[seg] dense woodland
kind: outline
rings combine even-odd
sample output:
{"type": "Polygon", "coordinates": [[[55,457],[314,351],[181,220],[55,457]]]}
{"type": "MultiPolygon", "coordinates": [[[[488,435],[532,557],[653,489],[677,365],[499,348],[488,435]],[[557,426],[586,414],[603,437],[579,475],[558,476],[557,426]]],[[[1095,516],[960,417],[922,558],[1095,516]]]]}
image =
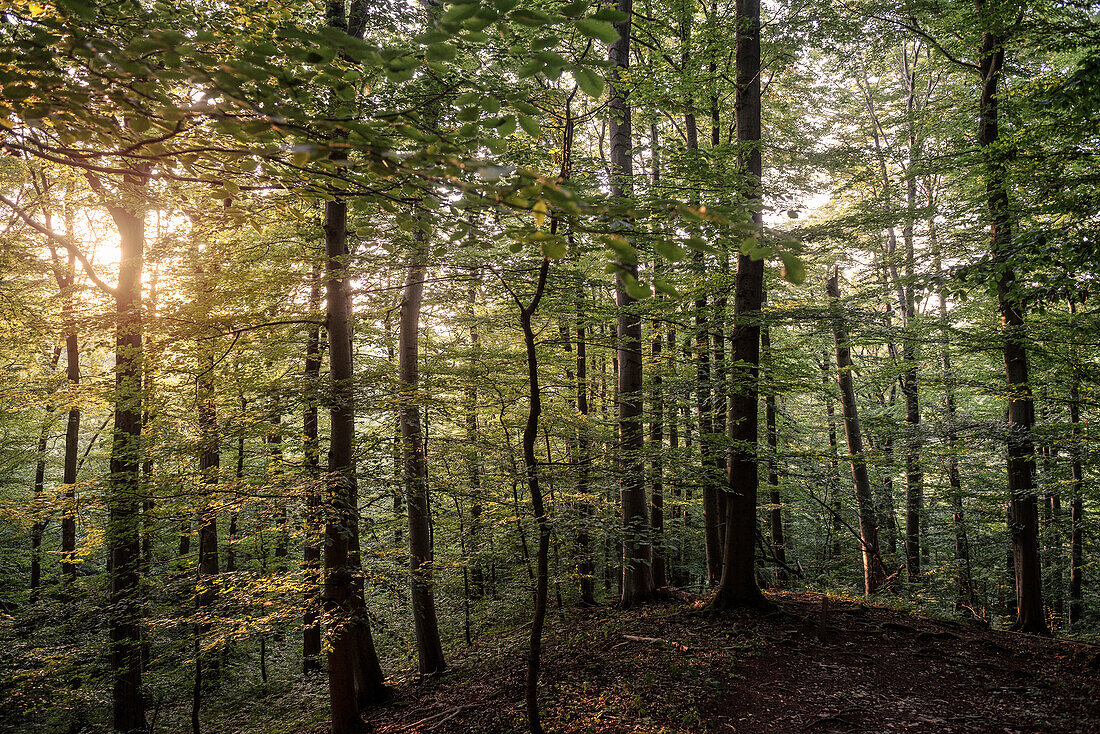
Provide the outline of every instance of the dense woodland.
{"type": "Polygon", "coordinates": [[[3,0],[0,24],[0,730],[26,732],[223,731],[227,707],[241,731],[264,730],[265,695],[296,696],[303,726],[324,719],[335,734],[366,728],[360,714],[390,697],[393,677],[440,674],[464,648],[521,625],[528,640],[524,728],[540,732],[539,678],[545,621],[578,606],[631,607],[688,593],[708,597],[703,616],[774,608],[773,589],[826,591],[990,627],[1089,640],[1100,630],[1098,445],[1100,206],[1100,12],[1074,0],[776,0],[616,0],[213,2],[3,0]]]}

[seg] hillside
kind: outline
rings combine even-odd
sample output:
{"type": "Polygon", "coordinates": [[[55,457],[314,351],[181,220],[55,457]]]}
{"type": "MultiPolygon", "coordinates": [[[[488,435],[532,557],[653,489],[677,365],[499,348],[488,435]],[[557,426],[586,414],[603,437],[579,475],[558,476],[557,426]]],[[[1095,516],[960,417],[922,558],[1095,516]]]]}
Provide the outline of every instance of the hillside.
{"type": "MultiPolygon", "coordinates": [[[[560,733],[785,732],[1100,732],[1100,658],[1096,646],[978,629],[862,603],[834,599],[829,602],[823,635],[821,595],[783,592],[771,595],[779,610],[762,616],[744,613],[709,619],[700,613],[701,604],[663,603],[623,613],[606,609],[570,610],[552,622],[543,667],[542,704],[547,730],[560,733]]],[[[522,698],[526,630],[478,643],[441,678],[398,683],[394,702],[368,715],[378,734],[525,731],[522,698]]]]}

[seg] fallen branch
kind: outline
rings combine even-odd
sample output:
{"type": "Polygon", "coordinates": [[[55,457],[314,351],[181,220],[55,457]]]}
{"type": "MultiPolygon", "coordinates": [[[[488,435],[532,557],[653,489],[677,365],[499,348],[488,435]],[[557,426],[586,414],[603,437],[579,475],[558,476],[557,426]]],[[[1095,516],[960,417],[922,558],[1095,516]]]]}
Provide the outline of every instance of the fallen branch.
{"type": "Polygon", "coordinates": [[[688,646],[675,642],[663,639],[643,636],[628,635],[624,634],[623,638],[629,641],[638,642],[642,642],[667,645],[682,652],[689,652],[688,646]]]}
{"type": "Polygon", "coordinates": [[[437,719],[441,719],[426,731],[431,731],[439,726],[443,723],[458,715],[461,711],[474,707],[471,705],[463,705],[450,710],[437,713],[410,724],[401,725],[401,729],[405,731],[418,731],[420,726],[437,719]]]}

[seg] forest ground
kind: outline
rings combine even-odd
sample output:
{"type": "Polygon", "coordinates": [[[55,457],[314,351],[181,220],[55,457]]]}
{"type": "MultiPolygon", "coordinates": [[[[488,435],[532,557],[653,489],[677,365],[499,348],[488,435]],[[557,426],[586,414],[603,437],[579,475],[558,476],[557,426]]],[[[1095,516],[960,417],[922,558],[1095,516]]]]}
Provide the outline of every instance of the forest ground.
{"type": "MultiPolygon", "coordinates": [[[[820,594],[781,592],[768,594],[778,607],[773,613],[734,613],[714,618],[701,614],[702,601],[661,603],[623,612],[608,607],[567,611],[552,621],[546,637],[540,700],[548,733],[795,732],[1100,732],[1100,646],[979,629],[850,600],[830,599],[823,633],[820,594]]],[[[496,733],[526,731],[522,705],[527,629],[477,642],[438,679],[398,681],[393,702],[367,715],[375,732],[496,733]]]]}

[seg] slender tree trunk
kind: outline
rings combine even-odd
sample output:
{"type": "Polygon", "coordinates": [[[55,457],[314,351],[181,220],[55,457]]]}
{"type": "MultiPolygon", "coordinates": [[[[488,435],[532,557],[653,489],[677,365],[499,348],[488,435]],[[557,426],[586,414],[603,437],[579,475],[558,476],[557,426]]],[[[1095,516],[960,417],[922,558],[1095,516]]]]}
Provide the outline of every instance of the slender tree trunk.
{"type": "Polygon", "coordinates": [[[470,559],[469,582],[474,598],[481,598],[484,594],[484,575],[478,546],[481,533],[481,518],[483,511],[481,477],[480,442],[478,420],[478,398],[476,372],[481,350],[480,335],[474,311],[477,296],[478,276],[471,283],[468,290],[468,310],[470,346],[470,373],[467,384],[465,398],[465,425],[467,448],[467,478],[471,504],[470,515],[470,543],[473,555],[470,559]]]}
{"type": "MultiPolygon", "coordinates": [[[[786,580],[786,541],[782,517],[782,506],[779,488],[778,457],[777,398],[774,382],[769,379],[769,389],[765,399],[765,417],[767,442],[769,450],[767,462],[767,482],[769,486],[769,501],[771,506],[769,512],[772,548],[778,563],[776,573],[777,585],[782,585],[786,580]]],[[[761,344],[762,356],[768,367],[771,374],[774,374],[775,366],[771,350],[770,327],[764,326],[761,331],[761,344]]]]}
{"type": "Polygon", "coordinates": [[[522,439],[522,447],[528,487],[538,528],[537,569],[533,619],[529,645],[528,665],[525,692],[529,727],[532,734],[542,734],[537,694],[541,655],[542,636],[547,606],[548,582],[548,557],[551,528],[540,487],[538,466],[535,449],[541,406],[541,393],[538,380],[538,366],[534,332],[531,320],[540,303],[545,287],[550,259],[542,258],[535,291],[530,303],[526,307],[517,299],[524,338],[528,373],[530,405],[522,439]]]}
{"type": "MultiPolygon", "coordinates": [[[[757,584],[754,559],[757,530],[758,456],[758,415],[760,344],[760,320],[764,299],[764,262],[739,253],[735,284],[733,356],[738,372],[729,418],[729,434],[732,445],[724,540],[722,575],[712,608],[722,609],[737,605],[759,606],[766,603],[757,584]]],[[[757,232],[762,227],[761,196],[762,158],[761,154],[760,15],[760,0],[736,0],[737,91],[736,122],[738,141],[742,148],[742,168],[746,175],[745,194],[757,232]]]]}
{"type": "MultiPolygon", "coordinates": [[[[1023,296],[1015,278],[1011,213],[1004,164],[996,150],[999,138],[997,88],[1003,73],[1004,38],[991,30],[983,30],[980,69],[982,81],[978,133],[978,142],[985,159],[990,221],[991,254],[995,267],[998,302],[1002,318],[1007,387],[1010,394],[1008,410],[1008,527],[1012,541],[1015,573],[1017,617],[1012,629],[1023,632],[1049,635],[1044,613],[1038,543],[1038,512],[1034,476],[1034,447],[1031,434],[1034,421],[1034,405],[1029,383],[1023,296]]],[[[986,26],[1000,22],[987,16],[985,0],[976,0],[977,14],[986,26]]]]}
{"type": "Polygon", "coordinates": [[[219,572],[218,537],[215,491],[219,480],[220,464],[220,451],[214,378],[215,354],[208,344],[203,346],[203,356],[196,388],[197,416],[201,440],[199,462],[199,471],[204,493],[199,515],[197,580],[195,598],[198,621],[195,628],[195,671],[191,717],[193,734],[200,734],[199,716],[204,686],[204,674],[217,675],[218,658],[203,651],[203,638],[208,634],[210,625],[206,620],[215,597],[214,578],[219,572]]]}
{"type": "Polygon", "coordinates": [[[426,460],[419,403],[418,336],[423,287],[426,275],[427,233],[421,230],[409,263],[400,310],[398,354],[401,422],[404,451],[404,469],[409,529],[410,571],[412,607],[418,654],[418,666],[421,674],[434,674],[442,672],[446,666],[439,636],[432,577],[433,552],[429,521],[429,500],[426,471],[426,460]]]}
{"type": "MultiPolygon", "coordinates": [[[[318,415],[320,371],[321,367],[320,325],[310,325],[307,337],[304,368],[303,455],[307,483],[303,555],[303,569],[306,607],[303,618],[303,673],[313,673],[321,670],[322,640],[320,619],[321,603],[321,552],[323,528],[321,515],[322,499],[320,494],[321,472],[318,415]]],[[[316,314],[320,306],[320,293],[321,275],[319,262],[315,262],[310,283],[310,298],[311,314],[316,314]]]]}
{"type": "MultiPolygon", "coordinates": [[[[34,511],[37,516],[42,511],[41,502],[45,484],[46,458],[50,427],[53,420],[54,406],[51,401],[45,407],[45,415],[36,444],[36,460],[34,480],[32,491],[34,511]]],[[[31,562],[29,586],[33,599],[37,599],[38,592],[41,582],[41,549],[46,523],[44,519],[35,521],[32,527],[31,540],[31,562]]],[[[55,347],[50,362],[52,369],[56,369],[61,351],[59,347],[55,347]]],[[[52,386],[48,392],[54,392],[52,386]]]]}
{"type": "Polygon", "coordinates": [[[828,551],[832,560],[840,558],[843,552],[841,540],[843,529],[841,514],[839,454],[835,411],[832,393],[829,386],[828,361],[825,352],[822,352],[821,368],[825,391],[824,396],[827,431],[829,446],[829,496],[826,505],[831,517],[831,545],[828,551]]]}
{"type": "Polygon", "coordinates": [[[934,266],[937,280],[940,315],[940,326],[942,333],[941,362],[945,396],[944,400],[946,429],[945,436],[947,455],[947,469],[955,539],[954,549],[956,584],[956,611],[969,607],[973,612],[975,604],[966,520],[958,461],[957,413],[954,375],[951,356],[949,328],[950,319],[940,251],[935,222],[931,220],[927,223],[934,256],[934,266]]]}
{"type": "MultiPolygon", "coordinates": [[[[649,599],[653,592],[649,519],[646,499],[642,455],[644,446],[642,373],[641,324],[634,298],[627,291],[627,286],[638,277],[635,262],[619,258],[616,263],[616,302],[618,310],[618,328],[617,353],[619,364],[618,394],[619,416],[620,489],[624,538],[621,606],[629,607],[649,599]]],[[[617,9],[629,17],[615,25],[619,37],[609,48],[610,76],[608,103],[611,150],[611,198],[620,201],[632,195],[633,179],[631,109],[620,80],[629,65],[631,28],[632,0],[617,0],[617,9]]]]}
{"type": "Polygon", "coordinates": [[[577,435],[578,451],[578,468],[576,490],[579,499],[578,510],[580,517],[575,538],[579,559],[577,571],[581,604],[585,606],[595,606],[595,563],[592,556],[592,543],[590,533],[590,526],[593,510],[588,498],[590,490],[589,482],[592,465],[589,417],[590,413],[589,400],[587,345],[587,333],[585,315],[586,309],[582,276],[578,275],[576,302],[576,400],[579,419],[577,435]]]}
{"type": "MultiPolygon", "coordinates": [[[[226,573],[232,573],[237,571],[236,558],[236,545],[238,541],[238,524],[239,514],[235,504],[229,515],[229,526],[226,544],[226,558],[225,569],[226,573]]],[[[240,493],[243,489],[243,481],[245,473],[245,440],[244,433],[238,428],[236,466],[234,475],[236,484],[235,491],[240,493]]],[[[247,399],[242,394],[239,397],[242,420],[247,410],[247,399]]]]}
{"type": "MultiPolygon", "coordinates": [[[[1083,538],[1084,528],[1083,501],[1084,479],[1082,461],[1082,449],[1084,445],[1081,427],[1081,403],[1079,386],[1080,376],[1075,357],[1069,395],[1069,408],[1071,427],[1071,459],[1070,560],[1068,593],[1069,599],[1069,621],[1071,625],[1077,625],[1081,622],[1083,614],[1082,590],[1083,572],[1083,538]]],[[[1076,308],[1075,302],[1072,297],[1069,302],[1071,323],[1075,320],[1076,308]]]]}
{"type": "MultiPolygon", "coordinates": [[[[664,533],[664,492],[664,423],[665,419],[663,377],[665,365],[662,359],[662,343],[663,335],[657,321],[652,323],[651,360],[653,365],[651,421],[650,425],[651,477],[650,522],[653,534],[652,573],[654,588],[667,587],[666,559],[664,533]]],[[[657,125],[655,118],[650,123],[652,182],[655,196],[660,183],[660,161],[657,125]]],[[[654,255],[654,277],[660,277],[661,271],[660,256],[654,255]]],[[[658,301],[663,302],[664,298],[659,296],[658,301]]]]}
{"type": "Polygon", "coordinates": [[[840,310],[838,269],[835,266],[826,288],[832,314],[834,336],[836,345],[836,359],[843,417],[851,464],[858,513],[866,595],[872,595],[883,581],[885,574],[879,551],[873,499],[864,454],[862,436],[852,380],[852,366],[849,337],[846,324],[840,310]]]}
{"type": "MultiPolygon", "coordinates": [[[[76,565],[72,558],[76,548],[76,523],[75,486],[77,479],[81,409],[75,402],[69,409],[66,425],[63,472],[63,506],[61,524],[62,575],[64,583],[71,587],[75,581],[76,565]]],[[[75,258],[70,256],[67,272],[58,284],[63,296],[62,313],[66,331],[65,337],[66,349],[66,376],[71,391],[77,388],[81,379],[78,342],[75,322],[73,289],[75,268],[75,258]]]]}

